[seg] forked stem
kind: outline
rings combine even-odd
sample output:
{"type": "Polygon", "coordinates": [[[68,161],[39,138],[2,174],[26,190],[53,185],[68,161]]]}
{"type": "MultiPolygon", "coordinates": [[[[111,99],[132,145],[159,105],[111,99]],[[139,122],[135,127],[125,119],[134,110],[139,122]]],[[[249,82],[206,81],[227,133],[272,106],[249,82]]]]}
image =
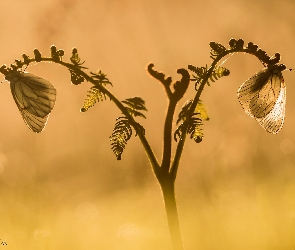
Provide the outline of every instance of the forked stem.
{"type": "MultiPolygon", "coordinates": [[[[164,141],[162,161],[160,166],[143,132],[137,134],[148,156],[154,173],[160,185],[164,201],[171,240],[173,250],[183,250],[184,248],[181,233],[177,208],[175,192],[175,184],[178,168],[184,145],[187,131],[183,131],[175,152],[174,159],[172,159],[172,125],[175,109],[177,104],[187,90],[190,82],[190,75],[186,69],[179,69],[177,72],[182,75],[181,80],[172,84],[171,76],[166,78],[164,74],[153,69],[154,64],[149,64],[148,71],[155,79],[159,80],[164,87],[169,100],[169,104],[164,127],[164,141]]],[[[269,58],[266,53],[250,42],[246,48],[243,46],[244,41],[240,39],[239,40],[231,39],[229,43],[230,47],[228,50],[222,45],[211,42],[210,45],[213,50],[212,57],[213,61],[209,69],[205,71],[204,75],[200,79],[198,86],[197,92],[190,107],[189,113],[193,114],[200,99],[202,91],[215,69],[217,64],[222,58],[231,53],[240,52],[248,53],[256,56],[260,61],[266,65],[279,63],[280,56],[277,52],[273,58],[269,58]]],[[[56,50],[55,46],[51,46],[51,51],[52,57],[42,57],[40,52],[36,49],[34,50],[35,58],[30,58],[23,54],[24,61],[15,60],[15,64],[10,67],[15,70],[28,65],[33,62],[38,62],[45,61],[54,62],[66,67],[70,70],[71,74],[74,72],[76,82],[81,83],[84,79],[95,84],[97,80],[84,72],[82,67],[76,49],[73,49],[71,60],[73,64],[64,62],[61,60],[64,53],[62,50],[56,50]]],[[[129,120],[132,125],[137,124],[133,117],[122,103],[107,89],[101,84],[96,84],[96,88],[109,97],[121,111],[129,120]]],[[[6,65],[0,66],[0,73],[6,75],[10,72],[6,70],[6,65]]]]}

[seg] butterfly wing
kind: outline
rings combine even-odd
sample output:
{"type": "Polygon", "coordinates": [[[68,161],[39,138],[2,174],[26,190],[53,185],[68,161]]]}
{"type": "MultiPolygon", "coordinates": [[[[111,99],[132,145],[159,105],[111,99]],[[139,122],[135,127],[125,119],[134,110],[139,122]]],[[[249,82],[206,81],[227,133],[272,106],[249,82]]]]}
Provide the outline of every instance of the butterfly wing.
{"type": "Polygon", "coordinates": [[[252,77],[243,83],[238,90],[237,95],[238,95],[238,99],[243,108],[248,115],[252,117],[261,117],[265,112],[266,114],[266,109],[271,109],[274,105],[269,102],[267,106],[266,94],[269,88],[267,84],[270,73],[268,69],[264,68],[252,77]]]}
{"type": "Polygon", "coordinates": [[[263,128],[268,132],[273,134],[277,134],[281,129],[283,127],[285,115],[286,97],[286,87],[282,76],[281,81],[281,87],[278,98],[277,99],[273,108],[270,113],[268,113],[265,117],[259,118],[256,119],[263,128]]]}
{"type": "MultiPolygon", "coordinates": [[[[40,133],[44,128],[47,122],[49,115],[49,113],[47,116],[43,117],[39,117],[32,114],[26,110],[24,109],[25,110],[21,111],[22,116],[26,124],[33,132],[40,133]]],[[[20,108],[19,109],[20,111],[20,108]]]]}
{"type": "Polygon", "coordinates": [[[6,78],[10,82],[11,90],[13,97],[20,111],[25,122],[30,129],[38,133],[42,131],[46,124],[49,115],[54,106],[56,98],[56,90],[51,83],[44,79],[29,73],[18,72],[14,72],[9,74],[6,78]]]}
{"type": "Polygon", "coordinates": [[[279,66],[274,66],[271,68],[265,68],[260,71],[255,75],[242,84],[238,91],[238,99],[246,113],[257,120],[262,127],[267,131],[274,134],[278,133],[283,126],[285,113],[286,91],[284,80],[279,66]]]}

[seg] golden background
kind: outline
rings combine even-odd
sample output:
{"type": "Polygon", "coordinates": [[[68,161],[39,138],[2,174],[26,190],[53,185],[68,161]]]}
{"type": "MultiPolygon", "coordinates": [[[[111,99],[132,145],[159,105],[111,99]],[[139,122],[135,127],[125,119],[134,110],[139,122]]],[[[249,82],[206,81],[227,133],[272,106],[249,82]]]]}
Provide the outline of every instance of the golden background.
{"type": "MultiPolygon", "coordinates": [[[[120,249],[170,249],[169,233],[160,188],[152,173],[148,160],[138,138],[132,138],[123,154],[121,161],[117,161],[110,148],[109,136],[120,113],[113,103],[108,101],[97,104],[85,114],[79,112],[90,84],[86,83],[76,86],[70,84],[70,75],[66,68],[52,64],[42,63],[28,67],[27,71],[47,79],[57,87],[57,101],[45,130],[40,134],[35,134],[26,127],[11,95],[9,84],[3,82],[0,86],[0,240],[6,240],[7,246],[0,245],[0,249],[52,249],[57,250],[120,249]]],[[[112,91],[121,100],[138,95],[145,100],[148,111],[146,120],[138,119],[145,126],[148,139],[159,160],[161,156],[163,124],[167,101],[163,87],[146,73],[146,65],[153,61],[156,69],[178,80],[177,68],[187,68],[188,63],[199,67],[211,63],[209,41],[215,41],[227,46],[230,38],[243,38],[246,44],[251,41],[257,44],[270,55],[280,51],[282,58],[281,62],[295,69],[295,4],[293,0],[272,1],[240,0],[208,1],[128,0],[41,0],[11,1],[0,1],[0,25],[1,29],[0,64],[10,64],[24,53],[33,57],[33,49],[38,48],[43,55],[50,55],[49,49],[52,44],[65,51],[64,61],[68,61],[73,47],[77,47],[80,56],[90,70],[95,71],[101,69],[113,83],[112,91]]],[[[205,123],[203,143],[195,144],[191,139],[186,142],[176,182],[176,190],[181,228],[186,249],[215,250],[256,250],[295,249],[295,177],[294,140],[295,73],[287,71],[283,72],[287,87],[286,119],[284,127],[278,135],[267,134],[256,121],[245,114],[237,99],[236,91],[243,82],[263,67],[256,57],[236,53],[223,65],[231,70],[231,74],[206,87],[201,98],[207,106],[211,120],[205,123]]],[[[180,104],[194,96],[194,83],[180,104]]]]}

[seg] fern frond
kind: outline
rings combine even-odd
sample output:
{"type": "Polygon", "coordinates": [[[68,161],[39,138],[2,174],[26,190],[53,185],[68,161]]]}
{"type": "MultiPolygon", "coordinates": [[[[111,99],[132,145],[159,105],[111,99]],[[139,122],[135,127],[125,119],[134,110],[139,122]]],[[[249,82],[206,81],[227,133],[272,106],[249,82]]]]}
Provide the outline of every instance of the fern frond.
{"type": "MultiPolygon", "coordinates": [[[[80,71],[82,69],[86,69],[88,68],[81,65],[86,61],[82,62],[78,54],[78,52],[76,48],[73,48],[72,51],[72,56],[70,57],[70,61],[71,61],[74,67],[75,68],[69,68],[69,69],[71,76],[71,82],[75,85],[81,84],[85,79],[84,78],[81,74],[80,71]]],[[[58,59],[62,54],[63,56],[63,52],[56,51],[56,48],[52,46],[51,49],[52,58],[54,56],[56,57],[57,55],[57,60],[60,60],[58,59]]],[[[36,57],[36,54],[35,55],[36,57]]]]}
{"type": "Polygon", "coordinates": [[[142,98],[138,97],[132,97],[134,98],[129,98],[123,101],[122,102],[126,104],[132,108],[138,110],[143,110],[147,111],[147,110],[145,106],[145,102],[142,98]]]}
{"type": "MultiPolygon", "coordinates": [[[[203,136],[204,136],[202,127],[203,127],[202,119],[197,117],[191,116],[187,121],[188,128],[187,129],[187,133],[190,134],[190,137],[192,140],[193,138],[196,143],[200,143],[202,140],[203,136]]],[[[196,115],[198,115],[198,113],[193,114],[196,115]]]]}
{"type": "Polygon", "coordinates": [[[180,141],[181,139],[182,141],[183,135],[185,132],[186,126],[185,128],[185,123],[183,122],[176,130],[174,133],[174,139],[177,143],[179,137],[180,141]]]}
{"type": "Polygon", "coordinates": [[[214,70],[210,76],[210,80],[213,82],[214,82],[220,78],[224,76],[228,76],[230,73],[230,71],[224,67],[218,66],[214,69],[214,70]]]}
{"type": "MultiPolygon", "coordinates": [[[[195,88],[197,91],[197,87],[198,85],[206,75],[208,71],[207,64],[206,67],[196,67],[192,65],[188,65],[188,69],[195,73],[195,75],[193,74],[192,76],[194,77],[190,80],[193,81],[195,81],[195,88]]],[[[209,79],[206,83],[210,86],[209,81],[214,82],[223,76],[228,76],[230,73],[231,72],[227,69],[223,67],[219,66],[217,66],[214,70],[209,77],[209,79]]]]}
{"type": "Polygon", "coordinates": [[[210,44],[209,44],[212,49],[210,52],[210,58],[214,60],[219,56],[223,56],[221,55],[226,51],[226,47],[225,47],[222,45],[218,43],[214,42],[210,42],[210,44]]]}
{"type": "Polygon", "coordinates": [[[198,143],[201,142],[204,135],[203,132],[203,128],[202,130],[203,125],[202,121],[207,120],[209,120],[208,113],[206,107],[201,100],[198,103],[195,109],[193,114],[190,114],[190,108],[193,102],[193,100],[188,100],[182,108],[180,112],[177,120],[177,124],[182,121],[182,122],[176,130],[174,134],[174,138],[176,142],[177,138],[182,139],[182,137],[186,130],[187,134],[190,134],[190,138],[196,140],[194,141],[198,143]]]}
{"type": "Polygon", "coordinates": [[[85,112],[90,108],[94,106],[97,102],[106,100],[106,95],[100,90],[94,86],[90,88],[86,97],[82,109],[81,107],[81,112],[85,112]]]}
{"type": "Polygon", "coordinates": [[[178,116],[178,118],[176,124],[177,124],[181,121],[185,121],[187,118],[189,114],[190,107],[193,101],[192,99],[190,100],[189,100],[185,103],[180,112],[178,116]]]}
{"type": "Polygon", "coordinates": [[[188,69],[195,73],[197,75],[193,75],[194,79],[191,79],[198,82],[199,83],[206,74],[208,69],[206,64],[206,67],[196,67],[192,65],[188,65],[188,69]]]}
{"type": "MultiPolygon", "coordinates": [[[[195,75],[193,74],[192,76],[194,77],[190,80],[193,81],[195,81],[195,89],[197,89],[197,85],[202,81],[202,79],[206,76],[208,69],[206,64],[206,67],[196,67],[192,65],[188,65],[188,69],[195,73],[195,75]]],[[[208,86],[209,85],[209,81],[207,81],[208,86]]]]}
{"type": "Polygon", "coordinates": [[[71,82],[75,85],[81,84],[81,83],[85,80],[83,76],[78,73],[79,72],[71,69],[69,69],[71,76],[71,82]]]}
{"type": "Polygon", "coordinates": [[[209,119],[208,112],[206,107],[204,103],[200,100],[199,101],[195,109],[195,113],[198,113],[200,117],[203,121],[208,121],[209,119]]]}
{"type": "MultiPolygon", "coordinates": [[[[177,125],[180,121],[184,121],[188,119],[189,115],[190,108],[193,101],[192,99],[186,102],[182,108],[178,116],[177,123],[176,121],[177,125]]],[[[199,100],[194,111],[195,114],[199,114],[200,118],[203,120],[209,120],[208,112],[206,107],[204,103],[200,100],[199,100]]]]}
{"type": "Polygon", "coordinates": [[[116,121],[114,129],[110,138],[111,143],[111,147],[117,159],[117,160],[121,160],[121,156],[129,139],[131,138],[132,134],[132,128],[127,117],[123,116],[125,117],[120,117],[116,119],[116,121]]]}
{"type": "Polygon", "coordinates": [[[108,85],[109,83],[112,87],[113,86],[112,84],[106,76],[106,74],[104,74],[101,70],[96,73],[97,72],[90,72],[92,76],[91,77],[95,80],[97,81],[94,81],[98,84],[100,84],[104,86],[108,85]]]}
{"type": "Polygon", "coordinates": [[[124,100],[121,102],[127,105],[127,107],[125,106],[129,113],[135,117],[138,116],[145,118],[147,117],[142,113],[137,110],[140,110],[147,111],[146,107],[145,106],[145,101],[139,97],[132,97],[134,98],[129,98],[125,100],[124,100]]]}
{"type": "Polygon", "coordinates": [[[180,125],[177,129],[174,134],[174,140],[177,142],[178,137],[181,141],[184,133],[190,134],[190,137],[192,140],[193,138],[196,143],[200,143],[201,142],[204,135],[203,132],[202,125],[203,127],[202,119],[196,116],[200,115],[197,113],[195,113],[189,117],[183,122],[180,125]]]}
{"type": "Polygon", "coordinates": [[[146,118],[146,116],[142,113],[131,108],[127,107],[125,107],[130,115],[131,115],[135,117],[139,116],[138,117],[146,118]]]}
{"type": "Polygon", "coordinates": [[[237,40],[233,38],[231,40],[230,38],[229,44],[231,49],[235,49],[238,50],[243,49],[244,43],[243,39],[239,39],[237,40]]]}
{"type": "Polygon", "coordinates": [[[85,61],[81,62],[81,58],[79,57],[78,52],[76,48],[73,48],[72,51],[72,55],[70,59],[70,60],[74,66],[75,65],[78,69],[87,69],[86,67],[82,66],[83,63],[84,65],[85,61]]]}

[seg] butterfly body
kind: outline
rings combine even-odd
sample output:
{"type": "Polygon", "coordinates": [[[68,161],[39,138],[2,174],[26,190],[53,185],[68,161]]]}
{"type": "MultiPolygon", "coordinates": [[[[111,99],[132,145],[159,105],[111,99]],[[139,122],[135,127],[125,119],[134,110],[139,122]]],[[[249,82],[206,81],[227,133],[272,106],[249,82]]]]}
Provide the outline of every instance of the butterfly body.
{"type": "Polygon", "coordinates": [[[54,106],[56,99],[56,90],[52,84],[48,81],[44,79],[29,73],[25,72],[19,72],[17,71],[8,73],[5,78],[10,82],[11,92],[17,106],[27,126],[33,131],[39,133],[43,130],[47,122],[50,113],[54,106]]]}
{"type": "Polygon", "coordinates": [[[239,101],[246,113],[250,116],[256,119],[261,126],[268,132],[274,134],[278,133],[281,129],[283,125],[284,121],[285,114],[286,94],[286,88],[282,72],[286,67],[283,65],[276,65],[271,65],[261,70],[242,84],[237,93],[239,101]]]}

